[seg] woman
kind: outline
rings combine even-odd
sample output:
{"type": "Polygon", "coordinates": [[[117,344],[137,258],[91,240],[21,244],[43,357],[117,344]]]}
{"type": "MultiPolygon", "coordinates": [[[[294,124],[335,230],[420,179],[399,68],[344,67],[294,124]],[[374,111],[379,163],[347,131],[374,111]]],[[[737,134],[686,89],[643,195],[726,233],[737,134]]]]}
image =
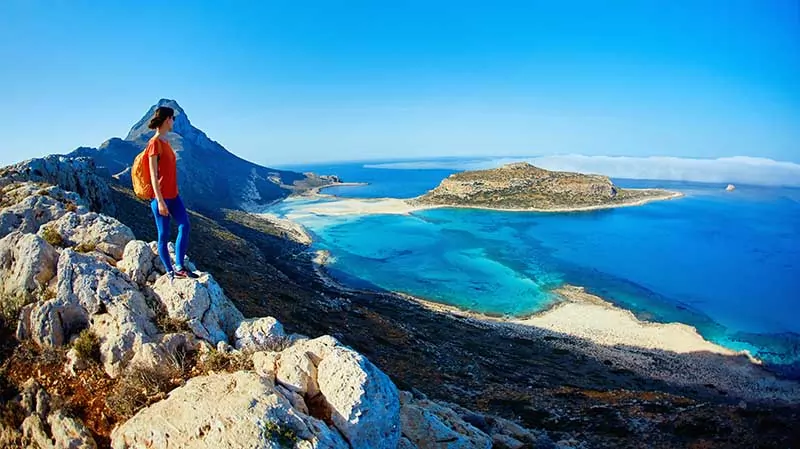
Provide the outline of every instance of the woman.
{"type": "Polygon", "coordinates": [[[157,130],[154,137],[149,141],[145,155],[149,164],[150,178],[155,198],[151,202],[151,208],[153,212],[158,232],[158,252],[170,278],[197,278],[198,276],[184,267],[184,260],[188,244],[189,224],[187,212],[178,193],[177,181],[176,156],[167,139],[167,133],[172,130],[174,122],[174,112],[172,108],[162,106],[157,108],[147,127],[157,130]],[[174,269],[170,259],[168,248],[168,243],[170,235],[170,214],[178,224],[178,235],[175,245],[176,261],[174,269]]]}

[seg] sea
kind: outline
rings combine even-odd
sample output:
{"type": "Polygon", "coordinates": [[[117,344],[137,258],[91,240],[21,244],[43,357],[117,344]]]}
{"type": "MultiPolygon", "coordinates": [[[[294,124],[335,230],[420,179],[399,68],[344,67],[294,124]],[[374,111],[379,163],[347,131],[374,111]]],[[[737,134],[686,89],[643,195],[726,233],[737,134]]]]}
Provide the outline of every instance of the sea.
{"type": "MultiPolygon", "coordinates": [[[[300,216],[297,220],[312,233],[314,248],[330,251],[329,273],[342,283],[356,287],[396,291],[469,310],[497,316],[521,317],[543,311],[560,300],[552,291],[566,284],[578,286],[632,312],[640,319],[657,322],[681,322],[695,327],[706,339],[735,350],[747,350],[783,376],[800,378],[800,188],[737,185],[735,191],[725,191],[726,184],[652,180],[611,179],[622,188],[661,188],[683,192],[682,198],[631,207],[567,213],[511,212],[470,209],[432,209],[401,215],[300,216]]],[[[342,198],[410,198],[424,193],[458,170],[437,168],[404,168],[405,164],[376,164],[370,161],[334,164],[298,165],[280,168],[338,175],[343,181],[365,183],[360,186],[338,186],[323,190],[334,197],[311,201],[336,201],[342,198]]],[[[308,200],[280,202],[269,211],[282,217],[296,209],[308,205],[308,200]]]]}

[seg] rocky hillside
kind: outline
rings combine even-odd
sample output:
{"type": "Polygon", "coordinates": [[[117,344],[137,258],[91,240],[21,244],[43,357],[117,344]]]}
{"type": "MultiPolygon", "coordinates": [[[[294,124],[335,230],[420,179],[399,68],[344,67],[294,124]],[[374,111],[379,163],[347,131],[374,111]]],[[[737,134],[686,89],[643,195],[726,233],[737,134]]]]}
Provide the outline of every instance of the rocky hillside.
{"type": "MultiPolygon", "coordinates": [[[[18,166],[13,179],[3,178],[0,202],[0,326],[3,359],[0,371],[0,447],[79,448],[199,447],[298,448],[451,448],[531,447],[547,436],[526,430],[509,421],[475,414],[455,405],[429,400],[424,394],[399,391],[391,379],[361,354],[328,335],[315,338],[288,333],[275,317],[245,318],[210,273],[200,272],[200,279],[168,279],[155,250],[155,243],[136,240],[131,229],[112,217],[94,212],[85,197],[53,185],[24,179],[19,173],[35,173],[18,166]],[[480,430],[464,418],[492,423],[480,430]]],[[[67,174],[86,193],[95,174],[87,166],[62,159],[56,172],[67,174]]]]}
{"type": "Polygon", "coordinates": [[[126,186],[130,186],[129,170],[134,158],[145,146],[155,132],[146,127],[156,107],[165,106],[173,108],[176,113],[174,128],[168,138],[178,157],[178,176],[181,195],[188,207],[198,210],[213,210],[221,208],[248,209],[271,203],[292,193],[327,184],[337,179],[264,167],[242,159],[227,150],[191,124],[185,111],[174,100],[162,99],[153,105],[131,129],[125,139],[111,138],[97,148],[80,147],[67,156],[93,158],[98,166],[117,178],[126,186]]]}
{"type": "Polygon", "coordinates": [[[608,177],[567,172],[548,171],[523,162],[510,164],[496,169],[469,171],[454,174],[443,180],[436,188],[417,198],[411,200],[412,204],[495,208],[500,209],[559,210],[575,210],[605,207],[612,207],[657,199],[664,199],[674,197],[676,193],[653,189],[622,189],[614,185],[608,177]]]}

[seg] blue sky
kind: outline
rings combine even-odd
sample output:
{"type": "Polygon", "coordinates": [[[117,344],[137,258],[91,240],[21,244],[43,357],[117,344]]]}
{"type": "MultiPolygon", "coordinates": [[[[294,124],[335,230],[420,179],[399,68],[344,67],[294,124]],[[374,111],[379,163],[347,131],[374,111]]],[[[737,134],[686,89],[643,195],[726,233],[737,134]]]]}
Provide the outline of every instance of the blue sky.
{"type": "Polygon", "coordinates": [[[86,146],[97,146],[112,136],[123,136],[159,97],[174,98],[181,104],[194,124],[238,155],[265,165],[336,160],[463,155],[520,155],[563,154],[702,157],[753,156],[800,163],[800,7],[796,0],[726,1],[482,1],[214,2],[208,1],[116,2],[49,0],[5,0],[0,3],[0,136],[0,164],[86,146]]]}

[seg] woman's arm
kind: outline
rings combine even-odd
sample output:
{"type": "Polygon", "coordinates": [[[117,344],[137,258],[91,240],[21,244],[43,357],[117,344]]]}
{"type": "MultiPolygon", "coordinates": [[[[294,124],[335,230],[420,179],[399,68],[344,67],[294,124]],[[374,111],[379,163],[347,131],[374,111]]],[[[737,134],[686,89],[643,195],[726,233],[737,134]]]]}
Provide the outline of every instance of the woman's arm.
{"type": "Polygon", "coordinates": [[[168,216],[169,212],[163,197],[158,180],[158,155],[149,155],[150,179],[158,205],[159,214],[163,216],[168,216]]]}

